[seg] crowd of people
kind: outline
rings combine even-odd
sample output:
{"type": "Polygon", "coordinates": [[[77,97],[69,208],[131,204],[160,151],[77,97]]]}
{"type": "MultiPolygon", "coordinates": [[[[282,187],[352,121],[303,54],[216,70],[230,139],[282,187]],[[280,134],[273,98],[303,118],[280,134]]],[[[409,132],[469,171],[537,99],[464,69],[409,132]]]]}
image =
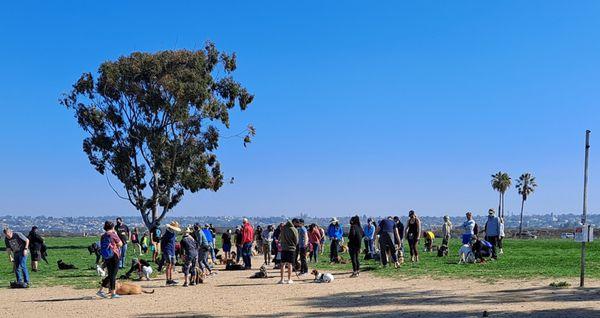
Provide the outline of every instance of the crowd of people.
{"type": "MultiPolygon", "coordinates": [[[[103,234],[98,245],[103,267],[107,273],[97,294],[101,297],[119,298],[115,286],[119,270],[127,266],[128,243],[139,257],[132,260],[132,267],[126,276],[137,270],[142,278],[140,267],[149,267],[149,261],[156,263],[159,272],[164,272],[166,285],[171,286],[179,284],[174,277],[176,263],[181,265],[184,287],[192,286],[201,282],[203,278],[214,275],[214,266],[219,258],[223,264],[231,262],[240,265],[242,269],[251,269],[253,256],[262,254],[263,266],[272,266],[280,271],[280,284],[293,284],[292,272],[299,276],[308,274],[310,263],[317,263],[325,250],[325,242],[329,240],[329,263],[345,263],[340,253],[348,253],[352,267],[351,277],[359,277],[361,253],[366,260],[371,259],[378,261],[383,266],[399,267],[404,263],[405,241],[411,262],[419,262],[419,242],[425,237],[424,251],[434,251],[434,231],[423,231],[419,217],[411,209],[405,225],[398,216],[385,217],[377,221],[369,217],[363,227],[358,216],[350,217],[346,238],[343,225],[333,217],[326,229],[314,223],[306,225],[303,219],[295,218],[279,224],[253,227],[246,218],[234,229],[225,229],[221,235],[221,253],[217,255],[217,230],[210,224],[201,225],[197,223],[184,228],[175,220],[163,227],[157,224],[141,235],[138,227],[131,231],[121,218],[105,222],[103,234]],[[140,259],[147,253],[151,260],[140,259]],[[106,287],[108,294],[103,292],[106,287]]],[[[471,213],[466,213],[466,218],[460,227],[462,244],[471,247],[476,260],[482,261],[488,258],[494,260],[503,253],[504,221],[490,208],[484,228],[480,230],[471,213]]],[[[5,242],[16,277],[16,283],[28,287],[30,283],[26,259],[31,256],[31,269],[37,272],[40,259],[45,258],[44,238],[37,233],[37,227],[33,227],[28,236],[4,228],[5,242]]],[[[448,216],[444,216],[440,231],[442,242],[439,248],[447,250],[453,230],[453,224],[448,216]]]]}

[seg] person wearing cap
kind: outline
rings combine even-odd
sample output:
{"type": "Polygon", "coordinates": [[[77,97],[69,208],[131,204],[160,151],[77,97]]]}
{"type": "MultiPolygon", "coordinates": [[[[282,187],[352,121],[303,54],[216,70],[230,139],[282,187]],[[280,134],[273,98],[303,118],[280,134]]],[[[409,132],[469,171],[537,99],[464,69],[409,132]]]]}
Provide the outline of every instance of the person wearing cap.
{"type": "Polygon", "coordinates": [[[182,240],[180,241],[182,252],[183,259],[184,263],[183,268],[184,278],[184,282],[183,287],[187,287],[189,283],[189,285],[195,285],[196,267],[198,256],[198,245],[194,238],[190,235],[193,231],[189,228],[186,228],[182,240]]]}
{"type": "Polygon", "coordinates": [[[339,244],[342,239],[343,235],[343,230],[339,223],[338,219],[334,217],[331,220],[327,230],[327,236],[331,239],[330,252],[330,262],[338,262],[338,252],[339,244]]]}
{"type": "Polygon", "coordinates": [[[161,244],[163,255],[163,259],[166,263],[166,285],[175,285],[179,283],[177,281],[173,280],[172,276],[175,264],[176,264],[176,254],[175,250],[176,238],[178,232],[181,232],[181,229],[177,221],[171,221],[166,227],[166,231],[162,237],[161,244]]]}
{"type": "Polygon", "coordinates": [[[485,240],[492,244],[492,248],[491,249],[492,259],[497,259],[496,248],[498,244],[500,233],[500,219],[495,215],[495,211],[493,209],[489,209],[488,213],[488,217],[485,226],[484,230],[486,234],[485,240]]]}
{"type": "Polygon", "coordinates": [[[251,269],[252,248],[254,239],[254,230],[248,219],[244,217],[243,222],[242,233],[242,257],[244,264],[244,269],[251,269]]]}
{"type": "Polygon", "coordinates": [[[452,224],[448,215],[443,216],[443,222],[441,230],[442,230],[442,246],[444,246],[448,247],[449,241],[451,237],[452,225],[452,224]]]}
{"type": "Polygon", "coordinates": [[[467,211],[466,216],[467,220],[462,224],[463,231],[462,238],[462,244],[470,244],[472,235],[475,235],[475,228],[476,224],[474,220],[473,221],[472,213],[467,211]]]}
{"type": "Polygon", "coordinates": [[[243,245],[242,241],[243,239],[242,230],[240,226],[236,226],[234,236],[234,240],[236,247],[236,264],[239,263],[243,253],[242,248],[243,250],[243,245]]]}
{"type": "Polygon", "coordinates": [[[367,249],[367,253],[368,259],[373,259],[375,251],[374,247],[375,235],[375,230],[376,228],[372,219],[373,218],[368,218],[363,230],[365,243],[367,249]]]}

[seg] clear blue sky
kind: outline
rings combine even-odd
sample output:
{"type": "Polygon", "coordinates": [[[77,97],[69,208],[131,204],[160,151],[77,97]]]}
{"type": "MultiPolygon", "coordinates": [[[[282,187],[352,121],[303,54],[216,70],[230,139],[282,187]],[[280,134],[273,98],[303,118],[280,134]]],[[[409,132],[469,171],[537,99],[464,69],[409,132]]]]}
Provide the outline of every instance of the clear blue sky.
{"type": "MultiPolygon", "coordinates": [[[[539,188],[526,204],[526,212],[581,212],[584,130],[592,129],[590,209],[598,212],[600,180],[600,107],[600,4],[596,1],[506,1],[485,4],[481,1],[345,2],[304,1],[291,3],[242,1],[187,1],[177,5],[146,1],[31,1],[14,1],[0,6],[0,214],[90,215],[95,214],[134,214],[134,209],[114,196],[104,177],[93,171],[80,147],[84,135],[71,114],[56,102],[84,71],[95,71],[100,63],[134,51],[154,51],[179,48],[200,48],[206,40],[214,41],[219,49],[238,52],[238,77],[257,97],[247,112],[233,114],[233,126],[237,130],[252,122],[259,131],[254,143],[245,151],[238,141],[224,141],[219,152],[225,174],[236,178],[236,184],[224,186],[220,192],[188,195],[174,211],[175,215],[276,215],[303,212],[314,215],[348,215],[355,212],[379,215],[394,213],[405,215],[410,208],[427,215],[460,214],[469,209],[479,213],[497,205],[497,194],[490,189],[490,174],[502,169],[515,178],[526,170],[537,176],[539,188]]],[[[507,194],[507,209],[517,212],[520,202],[514,188],[507,194]]]]}

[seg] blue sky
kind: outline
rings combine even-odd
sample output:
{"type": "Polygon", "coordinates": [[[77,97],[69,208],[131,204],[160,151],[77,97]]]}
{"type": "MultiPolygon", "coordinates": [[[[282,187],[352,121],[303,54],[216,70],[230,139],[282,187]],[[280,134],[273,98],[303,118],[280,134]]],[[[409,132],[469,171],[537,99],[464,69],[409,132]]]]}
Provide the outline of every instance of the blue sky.
{"type": "MultiPolygon", "coordinates": [[[[246,150],[235,140],[224,140],[219,151],[225,174],[236,178],[236,184],[224,186],[220,192],[188,195],[174,211],[174,215],[273,215],[305,213],[325,216],[364,213],[372,215],[405,214],[411,208],[424,215],[458,215],[469,209],[479,213],[497,205],[497,194],[490,189],[490,174],[503,169],[515,179],[524,171],[536,175],[540,187],[526,203],[526,212],[581,212],[584,130],[592,129],[589,209],[598,211],[600,183],[596,179],[600,158],[594,144],[600,145],[600,3],[593,1],[505,1],[485,4],[479,1],[357,2],[215,2],[185,1],[176,5],[164,2],[135,1],[41,1],[28,3],[3,3],[0,8],[0,150],[0,214],[65,215],[134,214],[135,210],[112,193],[104,177],[94,171],[81,149],[83,134],[70,113],[56,102],[84,71],[94,71],[100,63],[132,52],[201,47],[206,40],[214,41],[219,49],[238,53],[237,78],[257,97],[247,112],[233,114],[233,131],[252,123],[259,131],[254,143],[246,150]]],[[[507,195],[507,209],[517,212],[520,202],[514,188],[507,195]]]]}

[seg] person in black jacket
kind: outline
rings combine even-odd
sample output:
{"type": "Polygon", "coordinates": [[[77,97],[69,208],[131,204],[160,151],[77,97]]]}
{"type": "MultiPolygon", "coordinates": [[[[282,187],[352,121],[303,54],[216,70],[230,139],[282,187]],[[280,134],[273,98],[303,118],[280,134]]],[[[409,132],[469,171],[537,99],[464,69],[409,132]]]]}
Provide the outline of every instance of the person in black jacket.
{"type": "Polygon", "coordinates": [[[44,239],[40,235],[37,230],[38,230],[38,226],[33,226],[31,230],[28,235],[28,240],[29,238],[30,243],[31,265],[32,271],[37,272],[38,270],[38,266],[39,262],[42,258],[42,247],[44,243],[44,239]]]}
{"type": "Polygon", "coordinates": [[[361,248],[361,244],[364,234],[363,230],[360,223],[360,218],[357,216],[355,216],[350,219],[350,227],[348,239],[348,248],[352,263],[353,271],[352,275],[349,277],[358,277],[359,275],[360,264],[359,263],[359,256],[361,248]]]}

